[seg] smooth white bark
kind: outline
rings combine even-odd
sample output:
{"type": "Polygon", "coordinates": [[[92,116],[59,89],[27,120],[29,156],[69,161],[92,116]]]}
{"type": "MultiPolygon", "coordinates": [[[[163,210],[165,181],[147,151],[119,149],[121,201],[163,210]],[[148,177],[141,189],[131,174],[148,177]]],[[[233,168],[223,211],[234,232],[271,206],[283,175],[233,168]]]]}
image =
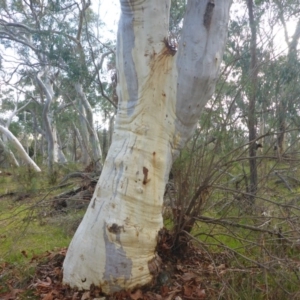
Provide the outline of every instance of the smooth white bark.
{"type": "Polygon", "coordinates": [[[43,81],[40,74],[37,74],[36,79],[37,83],[42,89],[46,97],[46,100],[43,109],[43,120],[48,147],[48,167],[50,172],[53,172],[53,163],[64,163],[67,161],[63,153],[58,144],[57,139],[57,133],[56,126],[54,122],[53,111],[51,111],[51,105],[55,99],[54,91],[50,79],[46,76],[49,76],[49,70],[45,67],[43,71],[45,79],[43,81]]]}
{"type": "Polygon", "coordinates": [[[67,160],[62,150],[58,140],[57,129],[55,124],[52,125],[52,130],[54,146],[54,162],[65,164],[63,163],[67,163],[67,160]]]}
{"type": "Polygon", "coordinates": [[[92,283],[101,287],[107,294],[123,288],[130,288],[151,282],[158,232],[163,226],[161,214],[165,184],[172,164],[179,151],[192,134],[202,109],[214,90],[226,38],[230,0],[217,1],[214,8],[211,21],[208,26],[204,19],[208,1],[189,1],[181,40],[178,51],[174,56],[163,40],[168,34],[170,0],[129,1],[121,0],[122,13],[119,25],[117,54],[118,84],[117,90],[119,102],[118,112],[112,144],[109,151],[98,183],[88,209],[69,247],[64,264],[64,282],[82,289],[89,289],[92,283]]]}
{"type": "Polygon", "coordinates": [[[94,128],[93,115],[92,108],[85,94],[84,94],[82,85],[78,82],[73,85],[74,86],[79,96],[81,102],[84,107],[84,110],[86,114],[85,118],[86,126],[89,136],[89,141],[91,145],[92,149],[92,157],[93,161],[98,167],[99,170],[101,167],[102,152],[101,150],[99,141],[98,136],[94,128]]]}
{"type": "Polygon", "coordinates": [[[18,140],[8,129],[1,125],[0,126],[0,130],[12,143],[18,152],[19,156],[34,170],[38,172],[42,171],[41,170],[36,164],[29,156],[21,144],[18,140]]]}
{"type": "MultiPolygon", "coordinates": [[[[37,74],[36,78],[35,78],[38,84],[42,89],[45,95],[46,95],[46,99],[45,103],[43,107],[43,114],[42,114],[45,133],[48,149],[48,167],[50,172],[54,171],[53,170],[53,166],[55,157],[54,152],[54,139],[52,131],[51,120],[52,122],[52,117],[50,111],[50,106],[54,99],[54,93],[51,85],[49,82],[49,79],[46,79],[49,83],[45,83],[41,78],[41,74],[37,74]]],[[[47,75],[46,69],[44,73],[46,73],[47,75]]]]}
{"type": "Polygon", "coordinates": [[[80,160],[84,166],[88,166],[91,160],[88,148],[89,149],[88,144],[89,146],[89,136],[87,128],[87,124],[85,116],[85,110],[80,100],[80,98],[78,102],[79,114],[79,119],[80,123],[79,130],[77,133],[78,140],[80,141],[81,151],[81,156],[80,160]]]}

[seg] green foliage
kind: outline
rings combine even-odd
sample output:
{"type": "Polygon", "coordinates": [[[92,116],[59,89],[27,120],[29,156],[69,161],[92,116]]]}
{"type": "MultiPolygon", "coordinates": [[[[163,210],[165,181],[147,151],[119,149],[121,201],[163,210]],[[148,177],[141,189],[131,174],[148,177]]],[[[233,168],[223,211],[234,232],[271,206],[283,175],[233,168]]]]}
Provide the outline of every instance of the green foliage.
{"type": "Polygon", "coordinates": [[[10,125],[9,129],[13,134],[13,135],[17,137],[23,130],[23,128],[21,126],[19,122],[12,122],[10,125]]]}
{"type": "Polygon", "coordinates": [[[171,2],[170,17],[169,30],[176,35],[179,35],[180,31],[181,31],[182,23],[185,11],[186,5],[186,0],[172,0],[171,2]]]}
{"type": "MultiPolygon", "coordinates": [[[[219,118],[227,108],[216,100],[210,104],[206,114],[202,116],[196,133],[175,163],[172,170],[176,192],[173,210],[174,214],[172,218],[165,221],[166,226],[179,235],[183,230],[188,231],[195,237],[194,242],[211,255],[213,264],[217,267],[225,264],[227,269],[222,276],[223,284],[219,287],[222,292],[219,299],[258,299],[273,298],[277,299],[278,295],[284,300],[287,291],[296,297],[299,293],[297,272],[293,264],[298,258],[298,237],[300,210],[298,205],[299,201],[300,184],[297,179],[300,175],[298,166],[300,157],[298,153],[293,156],[293,163],[289,159],[278,161],[273,155],[273,147],[265,147],[259,155],[258,166],[259,185],[255,206],[249,201],[247,189],[249,182],[248,148],[242,134],[243,130],[239,133],[231,125],[231,116],[219,118]],[[208,194],[199,193],[191,210],[187,211],[192,199],[200,190],[208,187],[208,194]],[[215,253],[222,254],[227,258],[222,262],[214,261],[215,253]],[[285,259],[285,265],[280,264],[281,259],[285,259]],[[292,190],[287,189],[287,183],[292,190]],[[190,222],[194,217],[196,222],[190,222]],[[186,226],[192,224],[192,229],[186,226]],[[281,178],[275,175],[279,173],[281,178]]],[[[224,88],[226,93],[230,96],[230,88],[221,82],[219,88],[224,88]]]]}
{"type": "Polygon", "coordinates": [[[40,187],[41,189],[41,184],[44,182],[40,180],[43,179],[43,175],[41,178],[41,173],[35,171],[30,168],[31,167],[22,166],[17,169],[13,170],[13,178],[19,185],[18,189],[24,193],[29,192],[36,192],[40,187]]]}

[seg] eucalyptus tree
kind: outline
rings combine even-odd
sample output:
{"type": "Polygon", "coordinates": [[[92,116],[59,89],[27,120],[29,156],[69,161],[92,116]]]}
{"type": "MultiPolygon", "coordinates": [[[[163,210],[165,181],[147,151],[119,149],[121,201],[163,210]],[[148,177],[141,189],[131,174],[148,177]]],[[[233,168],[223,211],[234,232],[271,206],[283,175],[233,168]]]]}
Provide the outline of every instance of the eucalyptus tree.
{"type": "Polygon", "coordinates": [[[163,226],[161,211],[165,186],[172,163],[192,134],[205,104],[213,94],[225,45],[231,0],[217,1],[188,1],[182,28],[181,38],[176,45],[168,39],[170,0],[136,1],[122,1],[117,43],[118,111],[112,144],[110,148],[98,183],[86,213],[69,247],[64,264],[63,282],[82,289],[89,289],[91,285],[100,286],[104,292],[110,293],[121,289],[149,283],[157,270],[160,260],[155,252],[159,231],[163,226]]]}
{"type": "Polygon", "coordinates": [[[251,28],[250,49],[250,66],[249,70],[250,76],[250,84],[248,100],[249,98],[248,119],[249,141],[249,161],[250,173],[249,196],[252,203],[254,202],[257,190],[257,182],[258,180],[257,175],[256,144],[256,139],[257,135],[256,128],[256,103],[258,83],[258,76],[259,68],[258,70],[257,49],[257,30],[258,18],[255,18],[254,11],[254,5],[253,0],[247,0],[247,4],[249,20],[250,30],[251,28]]]}
{"type": "Polygon", "coordinates": [[[55,92],[54,82],[57,77],[57,68],[50,66],[48,57],[45,37],[50,34],[55,26],[49,17],[49,9],[40,3],[29,3],[21,1],[2,2],[0,18],[0,38],[6,49],[10,49],[17,56],[18,64],[13,64],[15,67],[14,73],[19,75],[19,78],[25,80],[34,87],[35,91],[33,92],[35,100],[37,100],[36,95],[41,95],[40,99],[35,103],[39,103],[43,108],[43,117],[44,131],[48,144],[48,158],[49,170],[52,171],[53,163],[59,161],[59,157],[65,162],[64,156],[56,140],[57,140],[55,126],[54,112],[50,106],[57,100],[58,96],[55,92]]]}
{"type": "MultiPolygon", "coordinates": [[[[78,102],[80,126],[81,135],[83,140],[82,142],[85,146],[85,151],[96,165],[100,168],[101,164],[102,153],[97,133],[94,127],[94,122],[92,106],[87,95],[86,91],[90,89],[91,85],[101,68],[105,57],[112,53],[109,51],[101,55],[100,51],[101,47],[94,49],[93,45],[99,42],[93,34],[90,25],[95,19],[90,9],[91,1],[82,1],[81,6],[76,14],[77,20],[68,34],[59,37],[60,42],[54,44],[51,55],[53,61],[60,61],[65,71],[65,75],[68,80],[70,85],[75,89],[78,102]],[[99,56],[99,58],[95,59],[95,56],[99,56]],[[89,151],[89,146],[91,146],[91,151],[89,151]]],[[[88,165],[87,155],[84,163],[88,165]]]]}
{"type": "MultiPolygon", "coordinates": [[[[235,92],[231,95],[225,91],[225,96],[233,97],[233,101],[230,107],[236,116],[240,115],[239,120],[235,126],[242,124],[244,128],[248,128],[248,132],[244,131],[243,137],[248,137],[243,142],[247,145],[249,154],[248,157],[249,173],[245,174],[247,175],[246,188],[247,197],[253,204],[258,187],[257,154],[256,143],[263,144],[265,139],[264,136],[274,134],[276,125],[275,122],[275,112],[274,108],[277,102],[281,103],[278,97],[278,92],[282,87],[282,83],[280,79],[281,66],[286,58],[285,53],[281,53],[277,50],[278,44],[276,35],[278,30],[278,12],[277,8],[274,4],[267,1],[257,1],[247,0],[239,3],[239,8],[248,12],[244,15],[234,13],[230,26],[230,31],[228,47],[225,56],[226,65],[230,61],[234,62],[227,66],[231,79],[227,82],[234,88],[235,92]],[[266,26],[261,24],[268,24],[271,26],[266,26]]],[[[265,149],[272,148],[272,138],[268,137],[265,149]]]]}
{"type": "MultiPolygon", "coordinates": [[[[94,87],[90,85],[95,79],[101,68],[105,57],[111,53],[110,48],[102,55],[103,45],[93,35],[93,24],[95,24],[95,17],[90,7],[91,1],[81,1],[80,6],[73,0],[61,2],[50,1],[46,3],[29,3],[25,1],[13,1],[2,3],[0,26],[0,39],[7,48],[13,48],[22,62],[23,75],[16,69],[19,76],[26,76],[31,78],[31,83],[35,88],[34,95],[41,95],[40,104],[43,108],[43,119],[44,131],[48,144],[49,169],[51,169],[54,162],[65,162],[65,157],[59,146],[56,125],[57,107],[64,108],[77,106],[77,114],[80,121],[81,136],[84,141],[86,157],[99,164],[101,157],[101,149],[97,134],[94,128],[93,112],[89,95],[94,87]],[[65,89],[66,86],[76,90],[76,94],[72,93],[65,89]],[[73,98],[69,97],[70,93],[73,98]]],[[[86,158],[86,164],[90,162],[86,158]]]]}
{"type": "Polygon", "coordinates": [[[275,0],[274,5],[277,10],[277,14],[284,31],[284,37],[287,48],[287,54],[284,60],[280,76],[278,79],[277,94],[279,100],[277,107],[278,133],[276,146],[279,157],[281,157],[285,152],[285,138],[288,125],[287,124],[287,120],[288,114],[292,111],[296,111],[292,108],[296,102],[297,103],[298,90],[295,88],[298,84],[300,74],[299,69],[299,52],[298,47],[300,36],[300,13],[298,5],[292,1],[283,4],[279,1],[275,0]],[[296,24],[293,34],[291,36],[291,30],[287,29],[287,22],[292,19],[296,24]]]}

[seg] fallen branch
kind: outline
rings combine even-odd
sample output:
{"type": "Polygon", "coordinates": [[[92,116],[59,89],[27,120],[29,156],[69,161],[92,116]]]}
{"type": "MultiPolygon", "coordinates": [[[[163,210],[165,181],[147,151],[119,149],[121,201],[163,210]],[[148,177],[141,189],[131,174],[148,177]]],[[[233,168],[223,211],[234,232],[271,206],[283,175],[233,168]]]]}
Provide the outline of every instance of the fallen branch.
{"type": "Polygon", "coordinates": [[[76,178],[87,179],[91,181],[91,182],[96,181],[97,183],[99,176],[99,174],[93,173],[77,172],[73,172],[75,173],[71,173],[65,176],[60,183],[61,184],[62,184],[72,178],[76,178]]]}

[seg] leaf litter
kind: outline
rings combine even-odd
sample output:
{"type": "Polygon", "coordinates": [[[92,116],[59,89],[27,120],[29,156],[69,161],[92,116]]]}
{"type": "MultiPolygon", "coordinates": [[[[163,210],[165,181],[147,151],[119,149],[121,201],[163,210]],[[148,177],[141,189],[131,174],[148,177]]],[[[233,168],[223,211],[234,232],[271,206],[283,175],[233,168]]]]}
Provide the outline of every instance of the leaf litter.
{"type": "MultiPolygon", "coordinates": [[[[159,255],[162,260],[162,265],[159,273],[154,278],[152,283],[144,287],[138,289],[125,291],[125,290],[109,295],[104,295],[99,287],[91,286],[89,291],[79,291],[62,284],[62,266],[67,250],[66,248],[53,251],[48,251],[40,255],[34,255],[27,264],[36,264],[35,273],[26,287],[22,289],[18,288],[19,284],[19,278],[9,278],[5,284],[2,288],[0,280],[0,300],[15,300],[30,299],[27,297],[22,297],[30,290],[35,299],[48,300],[190,300],[213,299],[218,297],[223,279],[222,275],[226,273],[226,269],[228,269],[228,259],[223,253],[223,256],[213,260],[220,262],[217,266],[212,260],[212,253],[208,254],[192,244],[182,253],[178,255],[173,254],[170,247],[166,247],[166,239],[162,239],[160,246],[157,249],[159,255]]],[[[0,279],[6,274],[6,270],[13,267],[7,263],[3,263],[0,267],[0,279]]]]}

